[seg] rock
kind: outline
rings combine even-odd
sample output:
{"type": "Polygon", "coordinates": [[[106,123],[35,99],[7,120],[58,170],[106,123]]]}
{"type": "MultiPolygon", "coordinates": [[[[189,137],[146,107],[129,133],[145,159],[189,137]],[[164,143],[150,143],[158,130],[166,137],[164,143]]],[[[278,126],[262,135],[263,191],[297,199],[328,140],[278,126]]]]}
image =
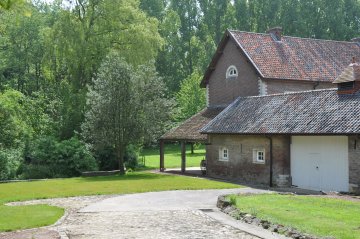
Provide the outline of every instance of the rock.
{"type": "Polygon", "coordinates": [[[294,233],[293,235],[292,233],[292,238],[297,239],[301,239],[301,235],[300,235],[296,233],[294,233]]]}
{"type": "Polygon", "coordinates": [[[254,218],[252,222],[253,225],[260,225],[261,224],[261,220],[257,218],[254,218]]]}
{"type": "Polygon", "coordinates": [[[218,208],[223,209],[227,207],[231,206],[230,200],[226,198],[224,197],[226,196],[220,196],[218,197],[217,206],[218,208]]]}
{"type": "Polygon", "coordinates": [[[227,206],[229,207],[224,208],[222,211],[227,214],[231,213],[232,212],[237,210],[232,206],[227,206]]]}
{"type": "Polygon", "coordinates": [[[269,228],[270,230],[270,231],[274,232],[278,232],[278,226],[276,225],[274,225],[269,228]]]}

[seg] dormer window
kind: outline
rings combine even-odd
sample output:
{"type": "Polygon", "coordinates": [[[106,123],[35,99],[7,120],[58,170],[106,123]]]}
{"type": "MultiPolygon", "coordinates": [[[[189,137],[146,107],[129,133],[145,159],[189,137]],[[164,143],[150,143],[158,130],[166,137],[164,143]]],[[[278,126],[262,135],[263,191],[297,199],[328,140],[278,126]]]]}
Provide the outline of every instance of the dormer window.
{"type": "Polygon", "coordinates": [[[236,67],[232,65],[233,66],[230,66],[227,70],[226,75],[226,79],[233,78],[238,76],[238,72],[236,67]]]}
{"type": "Polygon", "coordinates": [[[354,81],[350,82],[352,81],[348,82],[346,82],[340,83],[338,85],[338,90],[350,90],[354,88],[355,84],[355,82],[354,81]]]}

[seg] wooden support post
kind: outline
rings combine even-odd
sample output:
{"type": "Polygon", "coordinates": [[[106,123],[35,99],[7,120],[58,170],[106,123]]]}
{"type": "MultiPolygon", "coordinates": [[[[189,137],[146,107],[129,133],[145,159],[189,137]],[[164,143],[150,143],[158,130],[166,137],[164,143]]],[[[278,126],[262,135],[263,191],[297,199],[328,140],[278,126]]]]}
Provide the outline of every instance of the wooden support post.
{"type": "Polygon", "coordinates": [[[183,141],[181,143],[181,172],[184,173],[185,173],[186,167],[186,143],[187,142],[183,141]]]}
{"type": "Polygon", "coordinates": [[[191,154],[194,154],[194,143],[191,143],[191,154]]]}
{"type": "Polygon", "coordinates": [[[162,140],[160,140],[160,171],[163,172],[164,172],[165,169],[164,164],[164,141],[162,140]]]}

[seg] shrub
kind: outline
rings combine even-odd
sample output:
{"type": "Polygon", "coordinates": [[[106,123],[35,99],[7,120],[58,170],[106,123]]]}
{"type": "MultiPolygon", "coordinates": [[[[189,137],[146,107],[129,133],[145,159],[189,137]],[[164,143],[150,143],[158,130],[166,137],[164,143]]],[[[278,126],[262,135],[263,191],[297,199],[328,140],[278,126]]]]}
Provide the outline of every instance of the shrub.
{"type": "Polygon", "coordinates": [[[22,161],[22,151],[19,149],[2,149],[4,150],[0,150],[0,180],[6,180],[13,179],[16,177],[17,171],[22,161]]]}
{"type": "Polygon", "coordinates": [[[99,170],[109,171],[110,170],[115,170],[119,168],[119,163],[117,159],[113,148],[111,147],[106,147],[96,150],[96,159],[98,163],[99,166],[99,170]]]}
{"type": "Polygon", "coordinates": [[[27,155],[27,162],[23,167],[23,171],[22,178],[41,178],[64,177],[80,176],[82,171],[88,171],[97,170],[97,164],[95,159],[82,142],[75,137],[68,140],[60,141],[53,137],[44,137],[34,141],[29,150],[29,155],[27,155]]]}
{"type": "Polygon", "coordinates": [[[125,168],[130,169],[134,170],[138,165],[138,162],[139,148],[133,145],[129,145],[126,150],[124,157],[125,168]]]}

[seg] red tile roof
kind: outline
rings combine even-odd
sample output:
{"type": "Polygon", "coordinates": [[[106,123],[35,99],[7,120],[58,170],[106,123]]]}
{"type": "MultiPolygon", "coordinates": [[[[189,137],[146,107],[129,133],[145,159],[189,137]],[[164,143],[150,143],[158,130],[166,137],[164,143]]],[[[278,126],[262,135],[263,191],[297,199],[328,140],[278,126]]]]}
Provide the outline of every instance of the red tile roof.
{"type": "Polygon", "coordinates": [[[190,118],[171,130],[164,134],[160,139],[165,140],[172,141],[176,141],[183,140],[191,142],[199,142],[207,140],[207,136],[203,134],[200,134],[200,129],[210,122],[213,119],[225,108],[221,107],[219,108],[208,108],[204,109],[190,118]]]}
{"type": "Polygon", "coordinates": [[[351,62],[353,57],[360,59],[360,44],[353,42],[345,42],[314,39],[283,36],[280,41],[275,41],[270,34],[263,34],[233,31],[229,32],[251,60],[256,66],[261,74],[264,78],[287,79],[300,80],[323,81],[333,81],[351,62]]]}
{"type": "Polygon", "coordinates": [[[349,42],[325,40],[282,36],[280,41],[275,41],[270,34],[255,33],[230,30],[226,32],[223,40],[219,46],[218,50],[214,57],[213,61],[210,65],[201,84],[202,88],[206,85],[209,79],[211,72],[215,65],[221,51],[228,39],[234,40],[256,69],[260,76],[269,79],[280,79],[333,82],[339,75],[351,62],[353,57],[360,59],[360,42],[349,42]]]}

